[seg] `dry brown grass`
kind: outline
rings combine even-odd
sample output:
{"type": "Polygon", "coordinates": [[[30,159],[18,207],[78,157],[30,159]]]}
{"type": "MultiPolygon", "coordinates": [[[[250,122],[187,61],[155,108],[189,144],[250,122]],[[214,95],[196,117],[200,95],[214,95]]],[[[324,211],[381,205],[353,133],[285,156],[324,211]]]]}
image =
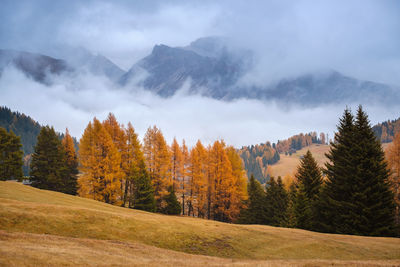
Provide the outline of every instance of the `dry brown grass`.
{"type": "Polygon", "coordinates": [[[291,155],[280,154],[280,161],[275,164],[270,166],[271,174],[276,177],[280,176],[283,177],[288,174],[292,175],[295,173],[300,162],[300,157],[306,154],[309,149],[313,156],[316,160],[319,166],[323,167],[327,159],[325,155],[329,150],[329,145],[322,145],[314,144],[310,146],[303,148],[295,153],[291,155]]]}
{"type": "Polygon", "coordinates": [[[380,260],[360,261],[320,260],[269,260],[263,261],[230,259],[190,254],[163,249],[138,243],[104,240],[65,237],[41,234],[17,233],[9,233],[4,231],[0,231],[0,265],[5,266],[161,266],[256,266],[372,266],[395,266],[400,265],[400,260],[390,260],[384,261],[380,260]]]}
{"type": "Polygon", "coordinates": [[[117,265],[148,264],[193,265],[192,261],[198,265],[217,263],[216,265],[232,264],[245,265],[290,265],[297,262],[309,266],[323,265],[333,262],[337,264],[349,263],[371,264],[371,259],[374,263],[385,264],[392,264],[392,260],[400,260],[400,239],[323,234],[308,231],[255,225],[251,226],[229,224],[193,218],[155,214],[117,207],[91,200],[38,189],[12,182],[0,182],[0,227],[2,231],[0,237],[0,265],[35,265],[40,266],[48,264],[61,265],[117,265]],[[216,256],[221,258],[211,258],[198,255],[216,256]],[[185,254],[198,254],[197,256],[185,254]]]}

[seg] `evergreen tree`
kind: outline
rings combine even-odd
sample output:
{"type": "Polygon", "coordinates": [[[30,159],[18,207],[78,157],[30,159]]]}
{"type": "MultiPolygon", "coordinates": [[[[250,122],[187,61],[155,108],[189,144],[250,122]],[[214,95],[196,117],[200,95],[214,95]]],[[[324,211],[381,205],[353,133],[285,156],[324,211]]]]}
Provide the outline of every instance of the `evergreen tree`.
{"type": "Polygon", "coordinates": [[[144,161],[141,161],[139,167],[140,171],[140,175],[135,179],[135,183],[134,188],[135,188],[135,192],[133,196],[133,208],[136,209],[152,212],[156,212],[156,202],[154,196],[154,190],[151,184],[151,181],[145,166],[144,161]]]}
{"type": "Polygon", "coordinates": [[[265,218],[264,223],[270,225],[277,226],[281,226],[285,225],[286,215],[288,204],[288,196],[281,179],[279,176],[276,182],[273,176],[270,180],[266,186],[265,209],[265,218]]]}
{"type": "Polygon", "coordinates": [[[312,227],[313,222],[312,220],[313,216],[312,207],[310,204],[308,197],[306,195],[306,191],[303,184],[300,184],[297,189],[296,194],[294,205],[294,214],[296,223],[295,224],[296,228],[307,229],[311,229],[312,227]]]}
{"type": "Polygon", "coordinates": [[[30,179],[33,186],[38,188],[62,192],[66,192],[65,187],[65,178],[66,174],[65,159],[65,152],[62,146],[62,144],[55,132],[53,127],[46,126],[42,128],[39,134],[36,146],[35,146],[31,164],[30,179]]]}
{"type": "Polygon", "coordinates": [[[21,144],[20,137],[18,137],[11,131],[8,133],[4,128],[0,127],[0,180],[4,180],[13,179],[19,180],[23,178],[22,167],[23,163],[22,159],[23,153],[21,149],[22,145],[21,144]]]}
{"type": "Polygon", "coordinates": [[[339,233],[350,233],[352,232],[349,226],[350,212],[353,207],[352,200],[352,185],[353,175],[356,171],[353,158],[355,153],[354,146],[356,141],[354,135],[355,129],[354,122],[354,118],[349,109],[346,109],[338,125],[338,133],[335,134],[334,141],[331,145],[330,151],[326,156],[329,161],[325,164],[326,168],[325,172],[327,176],[326,184],[323,189],[318,207],[319,220],[318,223],[318,230],[326,232],[339,233]]]}
{"type": "Polygon", "coordinates": [[[320,168],[318,166],[309,149],[306,154],[300,161],[300,164],[297,170],[296,176],[298,189],[297,191],[298,203],[295,204],[295,209],[299,208],[301,210],[296,210],[294,213],[302,217],[298,219],[299,224],[296,226],[299,228],[313,230],[317,220],[317,212],[315,207],[318,199],[323,182],[320,168]]]}
{"type": "Polygon", "coordinates": [[[265,214],[264,202],[265,200],[265,193],[260,183],[255,179],[253,175],[251,175],[247,188],[248,192],[248,200],[246,201],[247,207],[242,209],[239,216],[238,223],[247,224],[264,224],[265,214]]]}
{"type": "Polygon", "coordinates": [[[288,195],[288,206],[286,216],[286,227],[294,228],[297,225],[296,214],[295,215],[296,210],[295,208],[297,196],[297,190],[296,186],[294,182],[293,181],[290,185],[288,195]]]}
{"type": "Polygon", "coordinates": [[[335,136],[335,143],[331,144],[331,149],[327,156],[330,161],[326,165],[327,182],[322,194],[318,207],[320,219],[319,224],[319,230],[345,234],[372,235],[392,235],[394,230],[394,209],[393,196],[389,188],[388,177],[389,175],[380,143],[375,137],[368,120],[367,116],[360,106],[357,113],[356,122],[347,108],[338,128],[339,132],[335,136]]]}
{"type": "Polygon", "coordinates": [[[66,129],[66,132],[62,141],[63,149],[65,153],[65,165],[66,171],[64,179],[65,186],[64,184],[63,192],[74,195],[76,195],[77,191],[77,176],[79,172],[78,169],[78,161],[75,149],[73,140],[69,133],[68,129],[66,129]]]}
{"type": "Polygon", "coordinates": [[[169,191],[169,193],[165,198],[166,206],[163,211],[163,213],[170,215],[179,215],[181,212],[181,206],[177,199],[175,192],[174,187],[171,185],[168,191],[169,191]]]}
{"type": "Polygon", "coordinates": [[[380,141],[376,138],[369,122],[367,114],[363,111],[360,105],[357,112],[355,124],[356,131],[355,133],[356,145],[355,162],[357,167],[357,171],[354,176],[356,193],[355,191],[353,195],[353,205],[355,206],[354,215],[354,226],[353,233],[362,235],[383,236],[393,235],[394,231],[394,213],[395,209],[393,193],[390,189],[389,178],[389,173],[383,150],[380,141]]]}

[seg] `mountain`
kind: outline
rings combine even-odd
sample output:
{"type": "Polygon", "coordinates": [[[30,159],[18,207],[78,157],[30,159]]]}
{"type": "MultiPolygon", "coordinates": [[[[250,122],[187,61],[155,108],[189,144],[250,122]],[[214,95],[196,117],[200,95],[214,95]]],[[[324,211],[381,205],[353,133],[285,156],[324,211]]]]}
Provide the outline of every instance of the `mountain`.
{"type": "Polygon", "coordinates": [[[120,83],[125,86],[139,75],[145,74],[145,79],[138,84],[164,97],[169,97],[173,95],[190,79],[191,84],[188,92],[195,93],[202,92],[202,94],[215,98],[220,99],[225,97],[229,88],[233,87],[241,76],[245,73],[246,68],[252,58],[246,52],[236,53],[230,51],[227,47],[224,39],[216,37],[210,37],[197,40],[186,47],[171,47],[164,45],[157,45],[153,48],[152,53],[135,64],[126,74],[121,77],[120,83]]]}
{"type": "Polygon", "coordinates": [[[52,56],[65,60],[68,64],[70,66],[75,69],[76,72],[80,73],[84,73],[86,72],[98,76],[102,76],[106,77],[113,82],[117,82],[125,72],[125,71],[120,68],[109,59],[100,54],[94,54],[84,48],[80,47],[73,47],[62,45],[64,46],[56,46],[47,50],[47,53],[52,56]]]}
{"type": "Polygon", "coordinates": [[[273,100],[283,103],[294,103],[304,105],[314,105],[338,103],[350,103],[354,102],[396,104],[400,98],[399,88],[376,82],[358,80],[334,70],[321,71],[305,74],[290,78],[282,79],[273,83],[255,86],[245,85],[239,81],[252,70],[254,55],[248,50],[232,49],[229,40],[218,37],[207,37],[198,39],[185,47],[171,47],[164,45],[156,45],[150,54],[135,64],[126,74],[122,76],[119,82],[125,86],[132,82],[163,97],[173,96],[179,89],[186,85],[189,94],[199,94],[217,99],[230,100],[244,98],[267,100],[273,100]]]}
{"type": "Polygon", "coordinates": [[[307,105],[341,103],[345,102],[350,103],[366,103],[373,102],[378,103],[397,104],[400,97],[400,88],[391,86],[385,84],[359,80],[345,75],[333,70],[329,70],[303,75],[299,77],[291,79],[284,79],[275,84],[268,86],[266,90],[254,90],[258,93],[257,98],[280,100],[286,102],[293,102],[307,105]]]}
{"type": "Polygon", "coordinates": [[[60,75],[61,73],[71,71],[66,61],[54,58],[44,55],[20,51],[0,49],[0,75],[7,66],[13,66],[24,73],[27,76],[37,81],[42,83],[49,84],[50,82],[48,74],[56,75],[60,75]]]}

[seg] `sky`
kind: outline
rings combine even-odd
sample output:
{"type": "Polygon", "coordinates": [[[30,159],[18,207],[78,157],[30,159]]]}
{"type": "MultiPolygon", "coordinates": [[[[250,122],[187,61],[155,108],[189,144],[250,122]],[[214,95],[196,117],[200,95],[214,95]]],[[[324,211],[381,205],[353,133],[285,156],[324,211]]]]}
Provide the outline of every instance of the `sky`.
{"type": "MultiPolygon", "coordinates": [[[[21,50],[48,54],[60,45],[85,48],[92,52],[104,55],[123,69],[128,70],[136,62],[150,53],[154,45],[184,46],[198,38],[206,36],[223,36],[231,39],[231,45],[252,50],[256,60],[253,70],[244,77],[245,82],[257,85],[322,69],[334,69],[359,79],[376,81],[400,86],[400,2],[384,0],[314,1],[206,1],[102,1],[2,0],[0,12],[0,48],[21,50]]],[[[88,122],[95,116],[103,119],[111,111],[124,123],[131,121],[142,136],[149,125],[156,124],[161,128],[168,139],[175,137],[193,142],[198,138],[210,142],[218,138],[224,138],[228,143],[238,146],[282,139],[301,132],[320,131],[333,133],[339,117],[346,106],[354,107],[359,103],[344,103],[340,105],[308,108],[300,107],[283,107],[273,102],[262,102],[245,99],[233,102],[223,102],[199,96],[188,96],[183,93],[166,100],[139,89],[134,94],[117,88],[100,78],[84,75],[75,81],[61,80],[52,87],[46,87],[24,77],[14,69],[9,69],[0,77],[0,104],[30,115],[41,123],[54,125],[60,132],[67,126],[78,139],[88,122]]],[[[400,116],[396,109],[377,105],[366,107],[373,123],[400,116]]]]}

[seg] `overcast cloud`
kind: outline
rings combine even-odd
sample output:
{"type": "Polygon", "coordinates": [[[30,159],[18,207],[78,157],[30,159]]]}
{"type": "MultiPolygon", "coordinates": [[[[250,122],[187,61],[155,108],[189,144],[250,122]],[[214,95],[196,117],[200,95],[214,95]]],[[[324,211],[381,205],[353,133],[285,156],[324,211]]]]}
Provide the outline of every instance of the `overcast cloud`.
{"type": "MultiPolygon", "coordinates": [[[[282,78],[322,69],[334,69],[357,78],[400,85],[400,2],[383,0],[315,1],[105,1],[2,0],[0,11],[0,48],[23,50],[45,54],[60,45],[84,47],[95,53],[100,53],[109,58],[122,68],[128,70],[135,62],[149,53],[154,45],[161,43],[173,46],[183,46],[200,37],[214,35],[230,37],[231,45],[254,50],[256,60],[254,70],[244,77],[242,83],[262,84],[282,78]]],[[[198,137],[206,142],[223,137],[228,143],[238,146],[286,138],[300,132],[318,131],[333,132],[338,119],[346,105],[354,105],[359,103],[344,103],[340,105],[307,109],[281,107],[273,103],[262,103],[255,100],[242,100],[228,103],[197,96],[187,96],[183,93],[169,99],[163,99],[140,90],[134,94],[115,88],[108,82],[98,77],[78,76],[73,84],[68,80],[60,81],[50,88],[29,80],[13,69],[7,69],[0,78],[0,104],[25,113],[44,124],[52,124],[59,130],[69,127],[73,134],[79,137],[87,123],[95,116],[104,119],[108,112],[113,112],[124,123],[131,121],[142,136],[149,125],[156,124],[162,129],[169,141],[175,136],[180,139],[184,138],[193,143],[198,137]]],[[[373,122],[397,118],[399,113],[386,107],[372,106],[366,108],[373,122]]]]}

